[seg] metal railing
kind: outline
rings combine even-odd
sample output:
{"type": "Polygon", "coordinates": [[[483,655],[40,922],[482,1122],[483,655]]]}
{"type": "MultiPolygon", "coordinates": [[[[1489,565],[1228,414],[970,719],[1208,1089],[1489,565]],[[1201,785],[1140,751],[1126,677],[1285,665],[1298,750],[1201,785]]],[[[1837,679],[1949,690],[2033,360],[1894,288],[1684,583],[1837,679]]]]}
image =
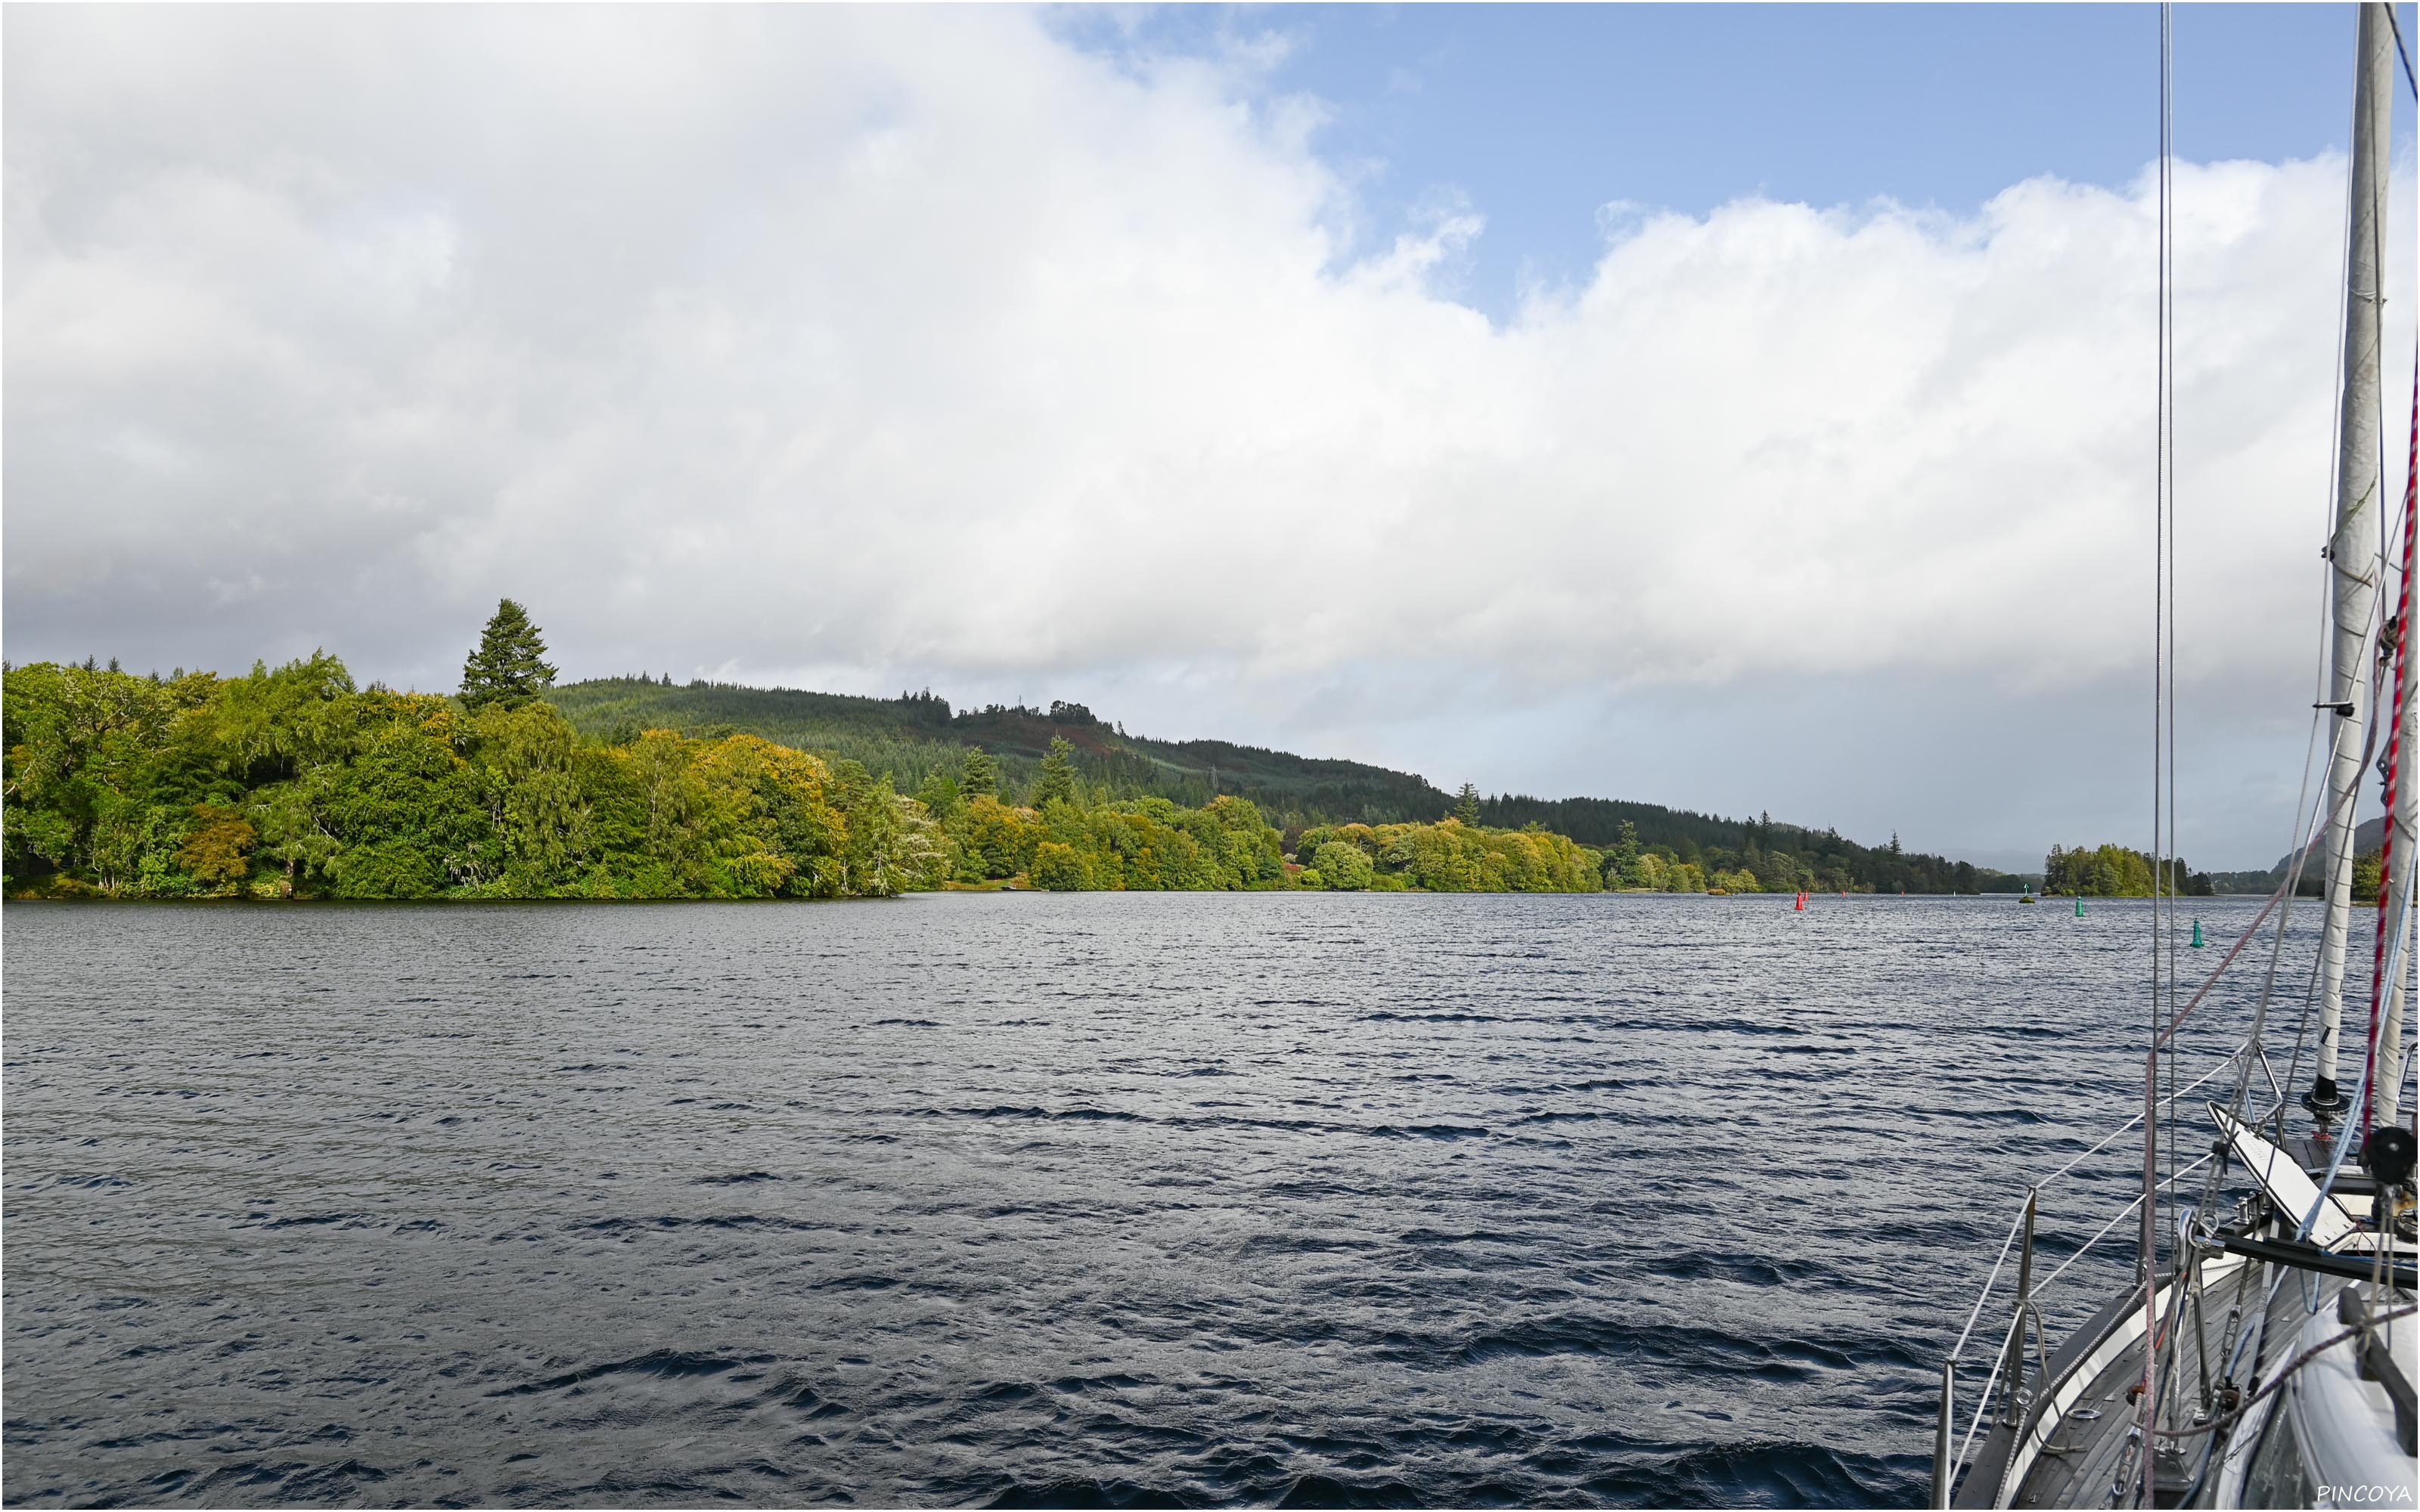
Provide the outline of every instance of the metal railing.
{"type": "MultiPolygon", "coordinates": [[[[2110,1133],[2030,1186],[1942,1368],[1931,1505],[1947,1509],[1959,1474],[1963,1471],[2004,1371],[2009,1378],[2000,1396],[2003,1418],[2018,1411],[2024,1380],[2024,1340],[2027,1319],[2033,1320],[2038,1359],[2048,1354],[2035,1297],[2055,1282],[2140,1207],[2145,1196],[2139,1193],[2039,1284],[2033,1279],[2034,1234],[2041,1192],[2141,1124],[2145,1114],[2137,1111],[2110,1133]],[[2009,1327],[1981,1387],[1971,1420],[1954,1453],[1957,1367],[2013,1250],[2020,1254],[2016,1302],[2009,1327]]],[[[2238,1056],[2231,1053],[2192,1082],[2160,1099],[2154,1107],[2166,1108],[2238,1065],[2238,1056]]],[[[2168,1175],[2160,1184],[2162,1192],[2207,1165],[2212,1157],[2206,1155],[2168,1175]]]]}

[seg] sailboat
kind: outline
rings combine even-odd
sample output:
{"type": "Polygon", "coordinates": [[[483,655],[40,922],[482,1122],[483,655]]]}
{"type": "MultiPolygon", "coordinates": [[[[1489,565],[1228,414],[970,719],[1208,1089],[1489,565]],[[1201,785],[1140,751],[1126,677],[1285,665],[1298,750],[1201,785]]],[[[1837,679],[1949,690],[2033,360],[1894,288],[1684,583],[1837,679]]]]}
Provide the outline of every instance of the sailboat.
{"type": "MultiPolygon", "coordinates": [[[[2189,995],[2174,966],[2174,866],[2161,862],[2142,1111],[2025,1191],[1941,1372],[1931,1505],[1938,1507],[2414,1506],[2415,1501],[2414,1134],[2405,1096],[2404,1006],[2414,957],[2414,876],[2420,876],[2420,636],[2405,636],[2414,606],[2415,472],[2420,472],[2420,375],[2417,371],[2400,517],[2386,532],[2379,414],[2389,130],[2398,66],[2408,92],[2412,66],[2390,5],[2359,6],[2334,528],[2326,698],[2314,704],[2315,735],[2327,745],[2324,791],[2299,819],[2293,865],[2256,921],[2189,995]],[[2089,1237],[2060,1236],[2061,1271],[2116,1233],[2135,1242],[2133,1280],[2062,1338],[2050,1337],[2035,1234],[2043,1189],[2139,1134],[2141,1192],[2089,1237]],[[2257,940],[2271,960],[2246,1038],[2221,1061],[2183,1086],[2174,1040],[2219,979],[2257,940]],[[2366,981],[2353,945],[2354,810],[2375,762],[2389,811],[2377,923],[2366,981]],[[2317,858],[2324,905],[2317,966],[2304,1004],[2277,992],[2275,964],[2304,863],[2317,858]],[[2318,1028],[2305,1089],[2301,1032],[2282,1075],[2264,1041],[2273,1020],[2281,1041],[2298,1013],[2318,1028]]],[[[2162,8],[2160,519],[2163,606],[2171,603],[2170,253],[2169,13],[2162,8]]],[[[2173,655],[2154,681],[2173,707],[2173,655]]],[[[2163,614],[2158,643],[2172,654],[2173,623],[2163,614]]],[[[2154,815],[2174,813],[2155,777],[2154,815]]]]}

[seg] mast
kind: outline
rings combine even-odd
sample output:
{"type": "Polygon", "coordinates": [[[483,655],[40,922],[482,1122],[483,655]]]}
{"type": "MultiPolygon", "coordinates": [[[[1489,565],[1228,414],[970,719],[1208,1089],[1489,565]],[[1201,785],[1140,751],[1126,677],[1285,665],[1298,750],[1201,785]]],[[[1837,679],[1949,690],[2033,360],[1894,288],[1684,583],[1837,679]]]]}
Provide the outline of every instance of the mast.
{"type": "Polygon", "coordinates": [[[2329,551],[2334,584],[2330,701],[2335,710],[2323,869],[2326,904],[2321,943],[2320,1027],[2315,1084],[2306,1101],[2317,1111],[2335,1113],[2344,1105],[2337,1085],[2346,941],[2371,658],[2370,631],[2383,563],[2376,546],[2381,488],[2378,420],[2381,387],[2381,249],[2383,239],[2393,43],[2381,4],[2358,7],[2357,64],[2350,174],[2344,350],[2335,529],[2329,551]]]}

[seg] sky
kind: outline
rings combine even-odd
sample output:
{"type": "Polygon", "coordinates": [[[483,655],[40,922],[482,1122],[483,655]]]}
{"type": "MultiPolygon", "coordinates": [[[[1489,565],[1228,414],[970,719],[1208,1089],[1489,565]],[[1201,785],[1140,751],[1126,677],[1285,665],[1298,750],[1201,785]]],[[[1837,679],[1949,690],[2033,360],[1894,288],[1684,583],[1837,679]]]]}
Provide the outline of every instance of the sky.
{"type": "MultiPolygon", "coordinates": [[[[1142,8],[11,8],[1,13],[0,634],[7,655],[230,670],[330,648],[364,680],[445,690],[499,595],[528,603],[567,679],[638,671],[878,694],[928,686],[958,702],[1078,701],[1140,734],[1218,737],[1417,770],[1448,788],[1613,796],[1792,821],[2028,871],[2050,845],[2148,839],[2156,9],[2086,6],[1142,8]]],[[[2183,6],[2177,9],[2180,848],[2197,867],[2264,867],[2288,848],[2308,730],[2332,440],[2352,23],[2350,7],[2183,6]]],[[[2412,104],[2397,95],[2386,433],[2411,399],[2412,104]]]]}
{"type": "MultiPolygon", "coordinates": [[[[1450,203],[1470,207],[1487,221],[1457,271],[1452,295],[1502,319],[1526,285],[1582,283],[1603,252],[1600,208],[1623,201],[1701,215],[1746,193],[1821,206],[1858,205],[1879,195],[1970,215],[2006,187],[2040,174],[2115,187],[2131,182],[2156,146],[2158,14],[2149,5],[1652,5],[1351,6],[1236,9],[1214,7],[1056,13],[1061,32],[1113,56],[1248,50],[1280,37],[1264,89],[1316,97],[1326,112],[1316,149],[1352,181],[1370,229],[1406,224],[1450,203]]],[[[2189,157],[2277,162],[2345,148],[2350,110],[2350,7],[2230,4],[2182,7],[2175,29],[2178,143],[2189,157]]]]}

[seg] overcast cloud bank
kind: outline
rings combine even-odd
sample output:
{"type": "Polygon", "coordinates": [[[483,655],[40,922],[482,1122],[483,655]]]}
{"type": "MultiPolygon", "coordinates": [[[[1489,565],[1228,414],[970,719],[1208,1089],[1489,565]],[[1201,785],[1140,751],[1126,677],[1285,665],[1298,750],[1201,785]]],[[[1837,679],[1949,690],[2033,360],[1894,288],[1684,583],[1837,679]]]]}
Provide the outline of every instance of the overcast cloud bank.
{"type": "MultiPolygon", "coordinates": [[[[2148,685],[2152,221],[2148,180],[2118,190],[2034,179],[1962,219],[1882,202],[1832,209],[1742,199],[1700,219],[1608,207],[1604,256],[1582,287],[1539,291],[1503,326],[1450,301],[1452,265],[1484,211],[1452,208],[1390,240],[1360,237],[1351,185],[1318,156],[1316,102],[1258,99],[1251,57],[1108,61],[1013,10],[109,10],[14,8],[6,19],[6,626],[10,655],[229,667],[329,645],[366,676],[449,688],[475,624],[502,593],[533,605],[568,676],[646,669],[868,691],[928,683],[956,697],[1076,697],[1152,733],[1224,735],[1407,764],[1438,779],[1774,812],[2008,862],[2136,820],[2131,720],[2148,685]]],[[[2178,183],[2183,668],[2209,813],[2185,848],[2199,865],[2266,865],[2280,844],[2300,745],[2327,484],[2343,162],[2187,164],[2178,183]]]]}

